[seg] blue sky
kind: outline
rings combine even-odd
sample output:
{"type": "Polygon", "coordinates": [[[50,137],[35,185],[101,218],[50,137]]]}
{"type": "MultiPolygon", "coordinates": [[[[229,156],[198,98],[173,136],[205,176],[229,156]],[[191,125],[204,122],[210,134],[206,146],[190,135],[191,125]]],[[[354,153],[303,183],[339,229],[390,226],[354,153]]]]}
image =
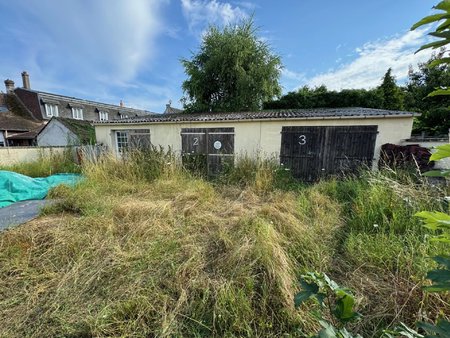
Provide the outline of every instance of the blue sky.
{"type": "Polygon", "coordinates": [[[432,12],[431,8],[437,2],[422,0],[374,0],[370,1],[342,0],[278,0],[247,1],[161,0],[0,0],[0,21],[2,25],[0,32],[0,79],[10,78],[21,86],[20,72],[29,71],[31,84],[34,89],[116,104],[122,99],[127,106],[162,112],[170,99],[174,107],[181,107],[182,83],[186,78],[179,59],[190,57],[199,47],[202,34],[209,24],[222,25],[236,22],[252,15],[259,30],[258,36],[270,44],[274,52],[280,55],[284,66],[281,81],[285,93],[307,84],[312,87],[324,84],[331,89],[354,88],[369,88],[378,85],[384,73],[390,66],[399,83],[406,81],[409,66],[428,59],[430,51],[413,54],[428,39],[425,30],[408,31],[412,24],[432,12]]]}

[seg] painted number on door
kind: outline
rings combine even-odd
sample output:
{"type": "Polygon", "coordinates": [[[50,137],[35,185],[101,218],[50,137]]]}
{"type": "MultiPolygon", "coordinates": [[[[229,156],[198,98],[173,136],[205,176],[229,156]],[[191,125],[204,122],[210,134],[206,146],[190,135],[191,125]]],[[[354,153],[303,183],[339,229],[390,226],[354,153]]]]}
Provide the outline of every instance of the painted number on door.
{"type": "Polygon", "coordinates": [[[198,146],[199,144],[199,139],[197,138],[193,138],[194,141],[193,146],[198,146]]]}
{"type": "Polygon", "coordinates": [[[298,143],[301,145],[305,145],[306,143],[306,137],[305,135],[301,135],[300,134],[298,143]]]}

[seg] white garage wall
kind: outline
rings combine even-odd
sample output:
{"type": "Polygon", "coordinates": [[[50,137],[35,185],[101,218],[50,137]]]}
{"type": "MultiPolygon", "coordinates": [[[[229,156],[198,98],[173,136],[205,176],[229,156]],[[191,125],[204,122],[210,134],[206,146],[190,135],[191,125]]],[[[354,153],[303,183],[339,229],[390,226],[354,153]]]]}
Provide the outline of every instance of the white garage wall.
{"type": "Polygon", "coordinates": [[[144,123],[134,124],[130,123],[118,124],[100,124],[95,126],[97,142],[106,145],[110,150],[115,151],[115,135],[114,131],[130,129],[150,129],[151,139],[152,144],[166,148],[170,147],[177,153],[181,153],[181,128],[220,128],[231,127],[235,128],[235,155],[247,154],[252,156],[259,154],[267,157],[272,156],[278,157],[281,145],[281,131],[283,126],[343,126],[366,125],[377,125],[379,133],[376,140],[375,155],[378,161],[381,145],[387,143],[400,144],[402,140],[409,138],[411,134],[413,117],[395,117],[390,118],[369,118],[311,119],[296,120],[292,119],[284,120],[279,119],[258,121],[250,120],[229,122],[225,121],[205,123],[201,122],[177,123],[144,123]]]}

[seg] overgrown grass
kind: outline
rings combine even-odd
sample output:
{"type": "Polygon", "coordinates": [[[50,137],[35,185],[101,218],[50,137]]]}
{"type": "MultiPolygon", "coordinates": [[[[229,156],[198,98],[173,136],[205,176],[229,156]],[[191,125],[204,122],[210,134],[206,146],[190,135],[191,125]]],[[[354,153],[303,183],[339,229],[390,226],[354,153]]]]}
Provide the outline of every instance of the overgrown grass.
{"type": "Polygon", "coordinates": [[[8,166],[0,166],[0,170],[14,171],[15,172],[32,177],[46,177],[58,173],[81,173],[81,168],[75,161],[74,149],[70,148],[66,148],[61,152],[56,152],[52,151],[49,153],[40,153],[39,157],[37,160],[29,162],[23,162],[8,166]]]}
{"type": "Polygon", "coordinates": [[[322,181],[315,185],[285,184],[291,180],[271,162],[253,163],[248,158],[237,164],[236,168],[212,183],[193,176],[183,169],[171,152],[154,150],[147,154],[135,154],[124,160],[105,157],[97,163],[82,166],[86,180],[73,188],[59,187],[50,194],[60,201],[46,210],[46,216],[0,235],[0,336],[12,337],[35,336],[103,336],[228,337],[241,336],[277,337],[285,335],[302,337],[317,330],[313,304],[298,311],[293,308],[293,296],[297,290],[299,274],[312,270],[327,272],[341,284],[354,289],[359,301],[359,310],[366,316],[353,328],[365,336],[376,336],[380,327],[401,321],[410,323],[426,315],[433,319],[440,312],[448,315],[448,298],[423,293],[420,288],[426,271],[433,265],[427,257],[437,250],[437,245],[426,241],[427,234],[412,216],[418,210],[442,209],[439,193],[423,184],[396,181],[382,173],[368,174],[364,177],[322,181]]]}

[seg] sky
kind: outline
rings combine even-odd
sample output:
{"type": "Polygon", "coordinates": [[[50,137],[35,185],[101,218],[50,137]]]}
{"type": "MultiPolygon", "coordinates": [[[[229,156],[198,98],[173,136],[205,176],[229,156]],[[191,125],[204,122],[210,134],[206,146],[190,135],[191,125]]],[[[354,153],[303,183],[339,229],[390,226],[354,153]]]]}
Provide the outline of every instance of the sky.
{"type": "Polygon", "coordinates": [[[222,26],[235,23],[252,16],[258,29],[257,36],[270,45],[272,52],[281,56],[283,67],[280,81],[284,94],[306,85],[312,87],[324,85],[333,90],[348,88],[371,88],[379,85],[384,74],[390,66],[399,84],[406,83],[409,68],[429,59],[431,51],[413,53],[429,39],[425,28],[410,32],[411,25],[432,12],[432,7],[438,1],[416,0],[373,0],[369,1],[343,0],[265,0],[255,1],[156,0],[0,0],[0,79],[13,79],[18,87],[22,85],[21,72],[25,70],[30,74],[31,89],[39,90],[119,105],[121,99],[126,106],[162,113],[170,100],[173,107],[182,107],[180,100],[183,95],[181,87],[186,76],[179,59],[189,59],[200,47],[202,36],[210,25],[222,26]]]}

